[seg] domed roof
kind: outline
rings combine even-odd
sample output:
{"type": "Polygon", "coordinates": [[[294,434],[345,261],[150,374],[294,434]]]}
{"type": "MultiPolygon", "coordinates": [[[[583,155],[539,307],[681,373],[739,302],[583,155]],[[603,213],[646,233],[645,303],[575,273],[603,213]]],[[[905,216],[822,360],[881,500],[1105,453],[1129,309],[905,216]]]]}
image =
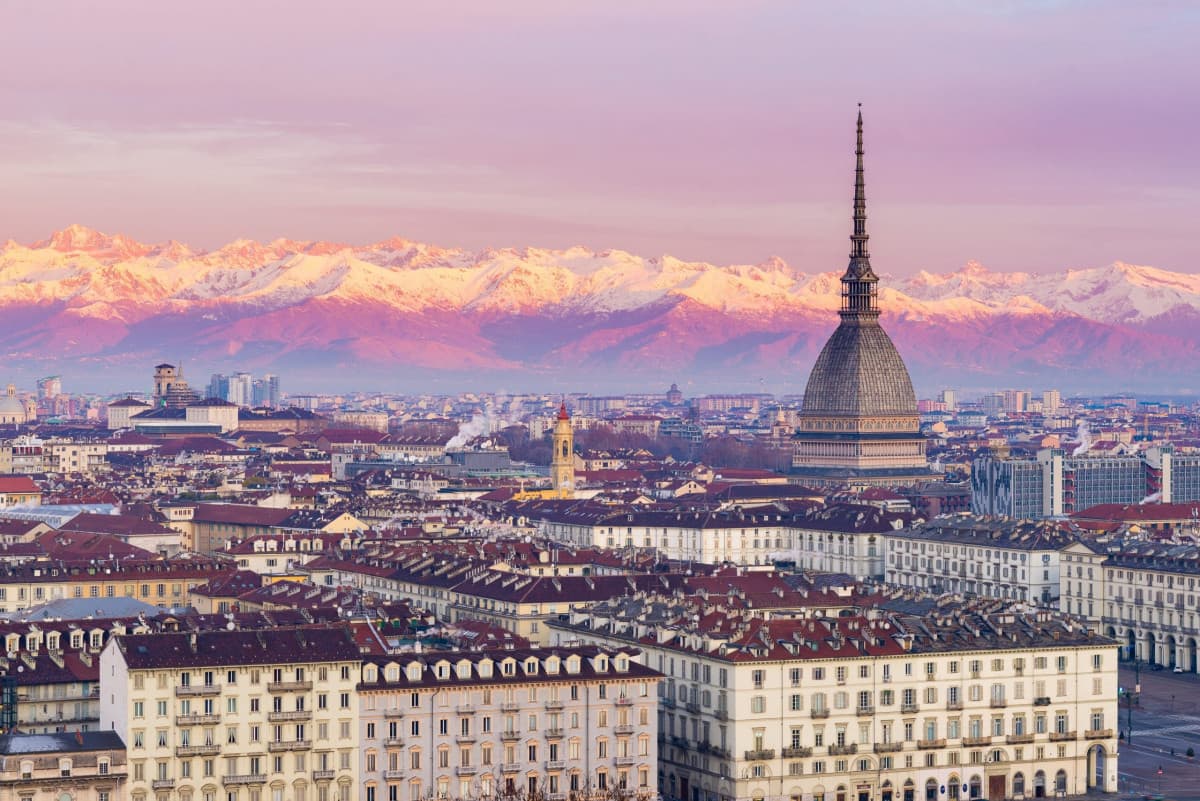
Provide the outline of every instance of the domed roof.
{"type": "Polygon", "coordinates": [[[806,387],[801,416],[917,416],[917,406],[911,379],[904,363],[887,333],[874,321],[844,319],[827,342],[816,361],[806,387]]]}
{"type": "Polygon", "coordinates": [[[19,399],[10,395],[0,395],[0,415],[5,417],[14,416],[24,417],[26,413],[26,409],[19,399]]]}

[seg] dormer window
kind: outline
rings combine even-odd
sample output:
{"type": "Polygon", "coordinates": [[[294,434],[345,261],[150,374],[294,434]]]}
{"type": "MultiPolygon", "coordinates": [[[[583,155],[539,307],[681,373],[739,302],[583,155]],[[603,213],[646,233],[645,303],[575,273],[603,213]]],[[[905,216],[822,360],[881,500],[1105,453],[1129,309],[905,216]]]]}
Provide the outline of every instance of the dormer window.
{"type": "Polygon", "coordinates": [[[566,670],[568,674],[577,674],[580,672],[581,664],[581,659],[577,656],[570,656],[566,661],[566,670]]]}
{"type": "Polygon", "coordinates": [[[535,658],[527,659],[524,665],[526,675],[536,675],[538,672],[538,660],[535,658]]]}
{"type": "Polygon", "coordinates": [[[607,672],[608,668],[608,658],[603,655],[596,657],[595,665],[597,672],[607,672]]]}
{"type": "Polygon", "coordinates": [[[457,677],[460,679],[469,679],[471,676],[471,662],[464,660],[457,663],[457,677]]]}
{"type": "Polygon", "coordinates": [[[628,657],[624,655],[618,655],[615,660],[615,668],[617,672],[628,672],[628,657]]]}
{"type": "Polygon", "coordinates": [[[399,680],[400,669],[398,665],[394,663],[389,663],[385,668],[385,677],[388,682],[395,682],[399,680]]]}
{"type": "Polygon", "coordinates": [[[422,665],[418,662],[412,662],[407,667],[407,679],[411,682],[420,682],[422,675],[422,665]]]}
{"type": "Polygon", "coordinates": [[[506,676],[512,676],[516,674],[516,664],[514,660],[509,659],[502,662],[502,673],[506,676]]]}
{"type": "Polygon", "coordinates": [[[560,672],[561,663],[559,657],[555,656],[551,656],[546,660],[545,669],[547,674],[554,675],[560,672]]]}
{"type": "Polygon", "coordinates": [[[449,663],[443,661],[436,664],[436,677],[440,680],[444,680],[450,678],[450,667],[449,663]]]}
{"type": "Polygon", "coordinates": [[[488,678],[492,676],[493,672],[493,661],[486,659],[479,661],[477,668],[477,673],[482,678],[488,678]]]}
{"type": "Polygon", "coordinates": [[[21,763],[20,768],[21,778],[27,780],[32,779],[33,767],[33,761],[25,761],[21,763]]]}
{"type": "Polygon", "coordinates": [[[377,682],[378,674],[377,666],[368,664],[364,668],[364,681],[369,682],[377,682]]]}

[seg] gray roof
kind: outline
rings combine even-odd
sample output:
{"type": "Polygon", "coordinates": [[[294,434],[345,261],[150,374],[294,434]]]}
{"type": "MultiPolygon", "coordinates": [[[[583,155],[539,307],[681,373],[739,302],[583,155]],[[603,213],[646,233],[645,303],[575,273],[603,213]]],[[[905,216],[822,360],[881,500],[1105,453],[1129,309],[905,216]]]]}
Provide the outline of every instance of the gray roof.
{"type": "Polygon", "coordinates": [[[116,732],[103,730],[71,733],[35,734],[13,734],[0,736],[0,754],[9,755],[38,754],[68,752],[116,750],[125,750],[125,745],[116,732]]]}
{"type": "Polygon", "coordinates": [[[162,610],[155,606],[132,598],[122,597],[111,598],[68,598],[54,600],[20,612],[9,615],[7,619],[19,621],[32,621],[58,619],[67,620],[121,618],[135,617],[143,613],[151,616],[159,614],[162,610]]]}
{"type": "Polygon", "coordinates": [[[890,338],[877,321],[866,319],[844,319],[826,343],[814,365],[807,384],[801,413],[802,417],[828,417],[917,416],[915,394],[907,368],[890,338]]]}

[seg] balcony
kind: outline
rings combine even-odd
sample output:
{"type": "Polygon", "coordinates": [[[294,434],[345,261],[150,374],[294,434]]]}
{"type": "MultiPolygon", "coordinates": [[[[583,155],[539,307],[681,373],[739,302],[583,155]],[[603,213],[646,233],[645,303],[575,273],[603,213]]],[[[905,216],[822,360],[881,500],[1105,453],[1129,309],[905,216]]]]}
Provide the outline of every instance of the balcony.
{"type": "Polygon", "coordinates": [[[714,745],[711,748],[711,753],[718,758],[727,759],[732,759],[732,753],[728,748],[714,745]]]}
{"type": "Polygon", "coordinates": [[[950,711],[961,711],[963,708],[963,703],[960,699],[956,701],[947,701],[946,705],[946,709],[950,711]]]}
{"type": "Polygon", "coordinates": [[[1084,734],[1085,739],[1105,739],[1113,737],[1113,729],[1092,729],[1090,730],[1086,730],[1084,734]]]}
{"type": "Polygon", "coordinates": [[[280,752],[310,750],[312,746],[311,740],[293,740],[291,741],[273,741],[268,743],[268,751],[273,753],[280,752]]]}
{"type": "Polygon", "coordinates": [[[701,753],[707,753],[711,751],[712,745],[709,741],[705,740],[701,740],[696,743],[696,750],[701,753]]]}
{"type": "Polygon", "coordinates": [[[397,708],[385,709],[383,715],[385,719],[396,719],[403,718],[404,714],[403,710],[397,708]]]}
{"type": "Polygon", "coordinates": [[[634,726],[631,724],[620,724],[615,726],[614,727],[614,733],[618,735],[626,735],[634,733],[634,726]]]}
{"type": "Polygon", "coordinates": [[[503,763],[500,767],[502,773],[516,773],[520,771],[522,766],[521,763],[503,763]]]}
{"type": "Polygon", "coordinates": [[[238,785],[261,784],[265,783],[266,778],[265,774],[237,774],[233,775],[226,775],[222,780],[223,784],[228,785],[238,785]]]}
{"type": "Polygon", "coordinates": [[[988,736],[981,736],[979,737],[966,737],[962,738],[962,743],[964,747],[974,747],[991,745],[992,737],[988,736]]]}
{"type": "Polygon", "coordinates": [[[385,780],[398,780],[403,779],[405,775],[405,771],[401,769],[396,769],[392,770],[387,770],[383,771],[383,776],[385,780]]]}
{"type": "Polygon", "coordinates": [[[941,739],[921,740],[916,741],[918,749],[927,750],[946,747],[946,740],[942,737],[941,739]]]}
{"type": "Polygon", "coordinates": [[[1031,732],[1024,734],[1011,734],[1006,737],[1006,743],[1011,745],[1020,744],[1028,744],[1034,742],[1034,736],[1031,732]]]}
{"type": "MultiPolygon", "coordinates": [[[[545,730],[545,737],[549,739],[556,739],[564,737],[564,730],[561,728],[549,728],[545,730]]],[[[616,727],[619,731],[622,727],[616,727]]]]}
{"type": "Polygon", "coordinates": [[[856,716],[870,716],[875,714],[875,706],[861,706],[856,709],[856,716]]]}
{"type": "Polygon", "coordinates": [[[308,710],[297,710],[293,711],[277,711],[269,712],[267,717],[269,722],[282,722],[305,721],[312,719],[312,712],[308,710]]]}
{"type": "Polygon", "coordinates": [[[1006,708],[1007,704],[1006,700],[1002,698],[992,698],[990,701],[990,708],[1006,708]]]}
{"type": "Polygon", "coordinates": [[[476,711],[475,705],[466,703],[456,705],[456,711],[460,714],[472,714],[476,711]]]}
{"type": "Polygon", "coordinates": [[[153,790],[172,790],[175,786],[175,779],[163,778],[161,779],[152,779],[151,786],[153,790]]]}
{"type": "Polygon", "coordinates": [[[684,705],[687,711],[693,714],[699,714],[701,711],[701,707],[699,703],[689,701],[684,705]]]}
{"type": "Polygon", "coordinates": [[[213,714],[190,714],[186,715],[177,715],[176,720],[177,726],[217,725],[220,721],[220,716],[213,714]]]}
{"type": "Polygon", "coordinates": [[[1033,706],[1048,706],[1051,701],[1050,697],[1043,696],[1041,697],[1036,697],[1033,702],[1033,706]]]}
{"type": "Polygon", "coordinates": [[[305,691],[312,690],[313,685],[311,681],[279,681],[277,682],[269,682],[267,685],[268,692],[305,691]]]}
{"type": "Polygon", "coordinates": [[[210,756],[215,756],[219,754],[221,749],[219,745],[189,745],[176,747],[175,752],[177,757],[210,756]]]}
{"type": "Polygon", "coordinates": [[[1050,732],[1049,737],[1050,741],[1055,742],[1073,741],[1073,740],[1077,739],[1077,734],[1074,730],[1067,732],[1050,732]]]}
{"type": "Polygon", "coordinates": [[[903,742],[890,742],[888,743],[876,743],[873,748],[875,754],[893,753],[901,751],[903,748],[903,742]]]}
{"type": "Polygon", "coordinates": [[[478,740],[476,736],[468,734],[460,734],[455,736],[456,743],[461,744],[472,744],[478,740]]]}
{"type": "Polygon", "coordinates": [[[775,753],[774,749],[759,749],[757,750],[748,750],[744,752],[744,758],[749,761],[769,760],[775,758],[775,753]]]}
{"type": "Polygon", "coordinates": [[[728,710],[723,708],[719,708],[713,711],[713,715],[717,720],[726,721],[728,720],[728,710]]]}
{"type": "Polygon", "coordinates": [[[399,737],[391,737],[384,739],[383,743],[385,748],[398,748],[403,747],[403,739],[399,737]]]}
{"type": "Polygon", "coordinates": [[[616,704],[619,706],[631,706],[633,703],[633,698],[626,696],[619,696],[616,700],[616,704]]]}
{"type": "Polygon", "coordinates": [[[521,705],[514,701],[505,701],[500,703],[500,710],[503,712],[517,712],[521,710],[521,705]]]}
{"type": "Polygon", "coordinates": [[[636,759],[634,756],[617,756],[614,763],[618,766],[628,766],[633,765],[636,759]]]}
{"type": "Polygon", "coordinates": [[[182,697],[215,696],[221,693],[221,685],[213,684],[205,685],[183,685],[175,687],[175,696],[182,697]]]}
{"type": "MultiPolygon", "coordinates": [[[[335,775],[335,770],[314,770],[312,773],[312,781],[325,781],[332,780],[335,775]]],[[[387,773],[385,770],[385,778],[387,777],[387,773]]]]}
{"type": "Polygon", "coordinates": [[[687,750],[690,746],[689,740],[685,736],[673,735],[669,738],[673,746],[687,750]]]}
{"type": "Polygon", "coordinates": [[[506,741],[512,741],[520,739],[520,734],[515,731],[510,730],[501,732],[500,739],[506,741]]]}
{"type": "Polygon", "coordinates": [[[782,748],[782,756],[784,759],[795,758],[806,758],[811,757],[813,749],[810,747],[794,747],[790,748],[782,748]]]}
{"type": "Polygon", "coordinates": [[[661,696],[659,700],[662,706],[666,708],[675,708],[676,702],[674,698],[669,697],[665,696],[661,696]]]}
{"type": "Polygon", "coordinates": [[[552,699],[545,702],[544,707],[547,710],[560,710],[564,708],[564,702],[559,699],[552,699]]]}
{"type": "Polygon", "coordinates": [[[475,775],[479,770],[478,766],[470,765],[460,765],[455,768],[455,772],[457,776],[468,776],[475,775]]]}
{"type": "Polygon", "coordinates": [[[557,771],[565,769],[565,760],[554,760],[545,762],[547,772],[548,771],[557,771]]]}
{"type": "Polygon", "coordinates": [[[815,708],[810,710],[810,716],[814,719],[824,719],[830,717],[830,711],[826,708],[819,709],[815,708]]]}
{"type": "Polygon", "coordinates": [[[902,703],[900,710],[903,713],[915,713],[919,711],[919,705],[915,703],[902,703]]]}
{"type": "Polygon", "coordinates": [[[853,755],[857,753],[857,744],[850,743],[842,745],[832,744],[828,747],[828,751],[831,756],[836,756],[853,755]]]}

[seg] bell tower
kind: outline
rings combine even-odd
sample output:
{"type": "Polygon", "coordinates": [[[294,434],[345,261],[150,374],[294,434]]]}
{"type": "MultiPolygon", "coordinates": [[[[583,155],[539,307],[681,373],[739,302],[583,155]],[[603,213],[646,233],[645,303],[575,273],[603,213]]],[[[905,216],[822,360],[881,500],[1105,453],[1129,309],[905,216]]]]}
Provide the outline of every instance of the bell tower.
{"type": "Polygon", "coordinates": [[[560,405],[552,435],[552,445],[553,449],[550,474],[553,489],[563,497],[569,497],[574,491],[575,480],[574,471],[573,428],[564,400],[560,405]]]}

